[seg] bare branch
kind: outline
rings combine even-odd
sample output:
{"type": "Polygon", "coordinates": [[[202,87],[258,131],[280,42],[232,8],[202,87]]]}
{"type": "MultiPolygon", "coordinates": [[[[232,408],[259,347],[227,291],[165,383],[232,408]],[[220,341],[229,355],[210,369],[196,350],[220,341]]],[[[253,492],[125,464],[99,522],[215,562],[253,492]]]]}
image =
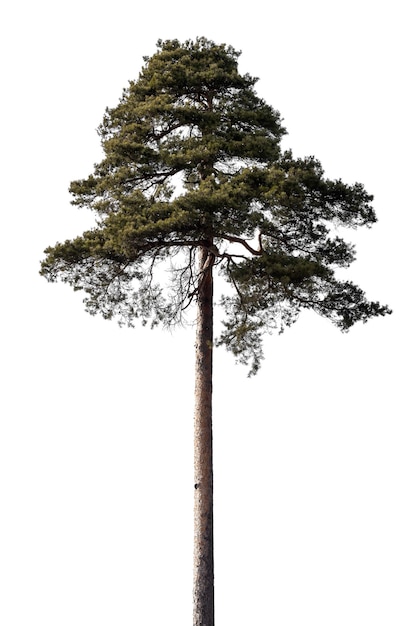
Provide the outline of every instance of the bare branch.
{"type": "Polygon", "coordinates": [[[263,253],[263,251],[261,243],[261,234],[259,234],[259,243],[260,249],[256,250],[250,246],[247,241],[241,238],[235,236],[222,234],[222,238],[225,239],[230,242],[234,243],[238,243],[245,247],[251,254],[257,256],[261,256],[263,253]]]}

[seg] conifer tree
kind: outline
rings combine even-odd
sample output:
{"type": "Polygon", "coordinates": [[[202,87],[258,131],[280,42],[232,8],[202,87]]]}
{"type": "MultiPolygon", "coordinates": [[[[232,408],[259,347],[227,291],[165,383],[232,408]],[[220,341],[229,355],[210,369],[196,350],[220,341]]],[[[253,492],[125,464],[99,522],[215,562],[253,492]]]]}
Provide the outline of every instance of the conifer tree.
{"type": "Polygon", "coordinates": [[[339,180],[328,180],[319,161],[312,157],[300,159],[279,146],[285,132],[279,113],[259,97],[253,89],[257,79],[238,73],[238,51],[200,37],[194,41],[158,41],[156,54],[147,58],[137,80],[131,82],[115,108],[108,108],[98,130],[105,156],[88,178],[70,183],[73,204],[94,211],[98,225],[72,240],[47,248],[40,272],[50,281],[61,280],[84,292],[87,312],[132,325],[137,317],[144,323],[171,325],[182,321],[187,313],[194,310],[196,322],[195,436],[195,465],[194,626],[214,626],[212,423],[212,353],[214,343],[224,345],[240,362],[250,365],[250,373],[257,373],[262,357],[262,334],[290,326],[303,309],[311,309],[346,332],[355,322],[390,313],[388,307],[367,300],[361,288],[336,276],[336,269],[349,267],[355,257],[354,247],[335,233],[335,227],[371,226],[376,220],[372,199],[361,184],[348,185],[339,180]],[[213,339],[213,280],[225,287],[218,300],[224,311],[223,329],[219,337],[213,339]],[[170,284],[160,283],[168,273],[160,268],[170,270],[170,284]]]}

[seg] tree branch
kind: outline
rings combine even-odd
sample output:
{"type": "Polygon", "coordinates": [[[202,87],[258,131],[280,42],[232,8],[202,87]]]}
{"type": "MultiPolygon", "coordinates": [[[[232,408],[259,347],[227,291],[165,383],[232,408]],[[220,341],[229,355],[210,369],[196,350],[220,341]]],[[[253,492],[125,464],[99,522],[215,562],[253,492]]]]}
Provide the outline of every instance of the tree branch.
{"type": "Polygon", "coordinates": [[[247,241],[241,238],[235,236],[222,234],[221,237],[226,240],[233,243],[238,243],[245,247],[251,254],[257,256],[261,256],[263,253],[261,238],[261,233],[259,233],[259,250],[255,250],[247,241]]]}

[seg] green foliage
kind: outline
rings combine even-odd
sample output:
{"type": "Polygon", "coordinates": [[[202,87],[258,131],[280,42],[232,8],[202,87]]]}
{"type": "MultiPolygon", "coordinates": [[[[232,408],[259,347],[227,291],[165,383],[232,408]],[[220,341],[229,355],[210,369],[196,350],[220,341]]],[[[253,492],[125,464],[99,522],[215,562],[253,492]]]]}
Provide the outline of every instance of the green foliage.
{"type": "Polygon", "coordinates": [[[333,233],[335,227],[371,226],[376,220],[369,195],[359,183],[352,186],[326,179],[320,163],[315,158],[295,159],[290,151],[282,152],[279,144],[285,132],[279,114],[254,92],[255,78],[238,73],[238,53],[233,48],[200,38],[195,41],[159,41],[156,54],[148,58],[137,80],[132,81],[115,108],[107,109],[99,131],[105,156],[87,179],[71,182],[72,204],[95,211],[98,226],[82,236],[47,249],[40,273],[51,281],[60,279],[85,292],[87,311],[131,324],[135,318],[171,324],[179,321],[199,290],[195,253],[201,245],[208,249],[214,266],[232,288],[221,299],[226,315],[220,340],[243,363],[252,362],[252,373],[258,369],[262,357],[261,334],[293,323],[302,309],[312,309],[346,331],[357,321],[391,312],[387,307],[368,301],[358,286],[335,279],[335,268],[348,266],[354,259],[354,247],[333,233]],[[163,277],[161,263],[170,268],[171,286],[160,286],[157,279],[163,277]]]}

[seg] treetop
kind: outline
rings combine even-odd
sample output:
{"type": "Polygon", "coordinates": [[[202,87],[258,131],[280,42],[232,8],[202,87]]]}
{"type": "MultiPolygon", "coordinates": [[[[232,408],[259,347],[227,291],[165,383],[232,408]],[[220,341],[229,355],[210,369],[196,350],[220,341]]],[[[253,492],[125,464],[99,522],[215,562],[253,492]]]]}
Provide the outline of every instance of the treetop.
{"type": "Polygon", "coordinates": [[[345,331],[358,321],[389,313],[388,307],[367,300],[361,288],[335,277],[336,268],[347,268],[355,257],[354,247],[336,234],[336,227],[371,226],[376,220],[371,197],[361,184],[347,185],[340,180],[328,180],[319,161],[312,157],[301,159],[280,148],[284,130],[279,112],[267,104],[255,91],[256,78],[238,73],[239,52],[228,46],[200,38],[181,43],[177,40],[158,41],[156,54],[144,58],[145,64],[137,80],[130,82],[116,107],[107,109],[98,131],[105,155],[89,177],[71,183],[72,204],[95,211],[98,225],[75,239],[48,248],[40,272],[50,281],[59,279],[86,293],[86,310],[130,324],[137,318],[169,324],[182,320],[184,311],[196,297],[199,276],[195,260],[196,250],[204,246],[208,250],[213,268],[229,285],[220,299],[226,314],[220,341],[243,362],[252,361],[252,372],[258,369],[262,355],[261,334],[274,328],[281,329],[295,321],[301,309],[313,309],[345,331]],[[166,275],[161,269],[169,270],[171,285],[161,284],[166,275]]]}

